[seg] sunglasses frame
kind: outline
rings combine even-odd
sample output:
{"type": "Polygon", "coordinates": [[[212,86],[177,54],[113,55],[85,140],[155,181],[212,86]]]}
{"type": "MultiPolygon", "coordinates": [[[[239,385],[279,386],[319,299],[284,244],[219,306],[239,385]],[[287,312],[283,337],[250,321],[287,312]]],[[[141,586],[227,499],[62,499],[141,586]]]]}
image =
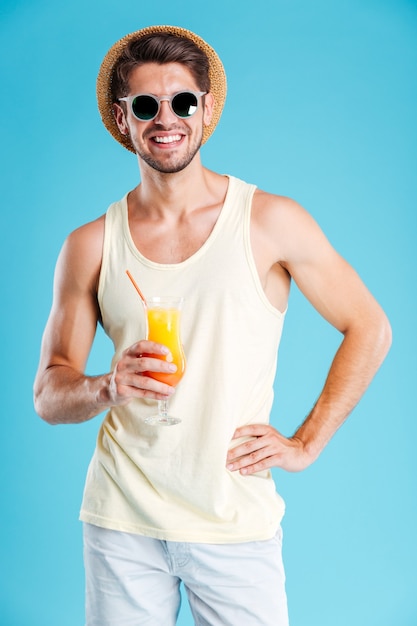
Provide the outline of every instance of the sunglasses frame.
{"type": "Polygon", "coordinates": [[[170,96],[169,95],[155,96],[154,94],[146,93],[140,93],[120,98],[119,101],[125,101],[130,105],[130,109],[136,120],[143,122],[148,122],[154,120],[158,115],[160,111],[162,101],[167,101],[173,114],[180,119],[190,119],[198,109],[199,103],[199,98],[207,94],[207,92],[197,92],[190,90],[182,90],[170,96]],[[133,101],[140,96],[144,96],[149,97],[157,103],[157,110],[154,116],[147,119],[142,119],[136,115],[133,109],[133,101]],[[197,103],[195,111],[187,116],[179,116],[174,110],[172,106],[172,102],[175,97],[184,94],[191,94],[196,97],[197,103]]]}

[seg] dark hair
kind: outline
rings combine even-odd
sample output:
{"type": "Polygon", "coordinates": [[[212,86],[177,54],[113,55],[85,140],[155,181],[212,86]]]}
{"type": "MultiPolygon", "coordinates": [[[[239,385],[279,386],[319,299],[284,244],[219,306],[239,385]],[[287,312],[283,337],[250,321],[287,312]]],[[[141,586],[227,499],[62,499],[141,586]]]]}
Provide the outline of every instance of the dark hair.
{"type": "Polygon", "coordinates": [[[143,64],[152,62],[162,64],[176,62],[187,66],[194,78],[199,90],[206,92],[210,91],[209,62],[205,53],[195,44],[190,40],[184,37],[166,33],[147,35],[128,44],[118,59],[113,69],[111,84],[112,101],[115,102],[121,97],[128,95],[130,75],[133,69],[143,64]]]}

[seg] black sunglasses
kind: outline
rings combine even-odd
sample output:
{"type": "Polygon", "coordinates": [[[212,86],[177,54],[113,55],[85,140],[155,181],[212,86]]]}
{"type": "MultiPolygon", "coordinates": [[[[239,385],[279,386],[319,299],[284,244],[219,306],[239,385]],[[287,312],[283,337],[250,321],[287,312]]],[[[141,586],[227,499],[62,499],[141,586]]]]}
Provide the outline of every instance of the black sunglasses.
{"type": "Polygon", "coordinates": [[[198,107],[199,98],[206,94],[206,92],[181,91],[171,96],[166,95],[158,97],[151,94],[138,94],[119,98],[119,101],[125,101],[129,103],[133,114],[139,121],[150,121],[156,118],[160,110],[162,101],[168,101],[170,108],[175,115],[180,118],[189,118],[195,113],[198,107]]]}

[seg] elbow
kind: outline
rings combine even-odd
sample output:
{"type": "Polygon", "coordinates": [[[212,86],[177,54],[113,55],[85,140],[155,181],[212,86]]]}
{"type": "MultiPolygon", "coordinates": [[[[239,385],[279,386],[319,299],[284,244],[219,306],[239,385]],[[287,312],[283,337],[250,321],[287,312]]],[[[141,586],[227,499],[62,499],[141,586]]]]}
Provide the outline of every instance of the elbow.
{"type": "Polygon", "coordinates": [[[384,359],[389,350],[392,344],[392,328],[387,316],[383,312],[382,317],[380,324],[379,334],[380,338],[381,349],[383,353],[383,357],[384,359]]]}
{"type": "Polygon", "coordinates": [[[45,394],[39,384],[35,381],[33,392],[33,402],[35,411],[39,417],[47,423],[51,425],[55,425],[57,423],[54,415],[52,415],[45,397],[45,394]]]}
{"type": "Polygon", "coordinates": [[[349,336],[355,341],[354,337],[363,348],[373,360],[377,367],[381,365],[389,351],[392,343],[392,330],[391,325],[384,311],[378,306],[364,315],[358,316],[355,324],[349,327],[345,333],[345,337],[349,336]]]}
{"type": "Polygon", "coordinates": [[[372,349],[378,361],[382,363],[389,351],[392,343],[392,329],[390,323],[382,308],[376,315],[372,316],[370,323],[366,330],[366,336],[368,337],[368,341],[372,344],[372,349]]]}

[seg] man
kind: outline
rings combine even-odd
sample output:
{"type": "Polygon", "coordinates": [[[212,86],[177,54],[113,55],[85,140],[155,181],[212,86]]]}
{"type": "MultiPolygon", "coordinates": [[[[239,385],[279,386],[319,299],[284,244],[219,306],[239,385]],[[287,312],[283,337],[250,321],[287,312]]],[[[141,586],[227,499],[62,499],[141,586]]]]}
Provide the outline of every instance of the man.
{"type": "Polygon", "coordinates": [[[189,30],[167,26],[145,28],[123,38],[110,49],[101,66],[97,86],[99,107],[105,126],[122,145],[137,154],[141,183],[112,206],[105,215],[70,234],[57,262],[53,306],[43,340],[40,364],[35,383],[35,402],[38,413],[51,424],[80,423],[106,410],[87,478],[81,514],[84,526],[88,626],[174,625],[179,609],[179,583],[184,583],[196,623],[214,626],[282,626],[288,624],[280,530],[285,505],[275,490],[270,471],[274,466],[293,472],[310,466],[358,402],[384,358],[390,344],[390,327],[385,315],[351,267],[333,249],[313,219],[295,201],[263,192],[233,177],[220,175],[201,166],[199,147],[211,135],[220,117],[226,94],[226,80],[220,59],[209,45],[189,30]],[[319,313],[344,335],[316,404],[293,436],[285,437],[269,424],[277,353],[292,277],[319,313]],[[146,297],[172,295],[185,297],[181,334],[187,359],[186,373],[176,390],[147,373],[175,371],[168,348],[146,340],[145,312],[125,272],[130,271],[146,297]],[[116,345],[111,372],[94,377],[83,374],[98,320],[116,345]],[[154,412],[155,400],[167,399],[182,423],[170,428],[145,424],[144,418],[154,412]]]}

